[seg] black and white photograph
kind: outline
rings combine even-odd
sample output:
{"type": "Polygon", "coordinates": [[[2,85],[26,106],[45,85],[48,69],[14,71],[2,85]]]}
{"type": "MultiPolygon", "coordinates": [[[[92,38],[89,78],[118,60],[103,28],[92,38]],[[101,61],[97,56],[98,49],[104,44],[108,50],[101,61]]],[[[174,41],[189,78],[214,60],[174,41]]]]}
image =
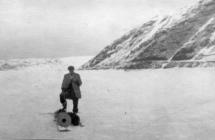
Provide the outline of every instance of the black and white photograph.
{"type": "Polygon", "coordinates": [[[0,0],[0,136],[0,140],[137,140],[215,140],[215,0],[0,0]]]}

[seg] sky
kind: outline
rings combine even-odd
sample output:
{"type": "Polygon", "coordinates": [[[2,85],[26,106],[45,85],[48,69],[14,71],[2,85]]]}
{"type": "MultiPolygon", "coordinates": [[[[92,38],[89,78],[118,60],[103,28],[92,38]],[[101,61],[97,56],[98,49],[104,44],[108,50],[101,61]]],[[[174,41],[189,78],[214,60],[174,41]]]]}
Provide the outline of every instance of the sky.
{"type": "Polygon", "coordinates": [[[99,52],[106,46],[110,44],[115,40],[135,27],[139,26],[151,18],[157,15],[165,15],[176,12],[183,8],[187,7],[198,0],[0,0],[0,59],[20,58],[57,57],[80,56],[90,56],[95,55],[99,52]]]}

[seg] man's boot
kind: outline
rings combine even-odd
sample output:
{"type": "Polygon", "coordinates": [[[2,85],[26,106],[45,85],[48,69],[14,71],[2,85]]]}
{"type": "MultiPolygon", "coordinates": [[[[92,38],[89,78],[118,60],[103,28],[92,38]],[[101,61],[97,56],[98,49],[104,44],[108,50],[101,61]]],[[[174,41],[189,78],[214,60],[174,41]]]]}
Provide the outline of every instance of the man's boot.
{"type": "Polygon", "coordinates": [[[66,112],[67,106],[67,102],[63,102],[65,103],[62,103],[63,108],[61,109],[66,112]]]}
{"type": "Polygon", "coordinates": [[[73,111],[73,113],[78,113],[78,108],[74,108],[73,111]]]}

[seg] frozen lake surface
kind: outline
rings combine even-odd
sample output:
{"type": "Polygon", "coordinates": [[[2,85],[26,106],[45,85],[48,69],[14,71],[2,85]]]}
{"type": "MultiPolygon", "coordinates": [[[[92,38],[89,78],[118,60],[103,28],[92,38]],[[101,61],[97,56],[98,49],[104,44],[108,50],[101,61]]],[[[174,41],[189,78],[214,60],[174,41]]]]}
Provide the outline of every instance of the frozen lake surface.
{"type": "MultiPolygon", "coordinates": [[[[214,140],[215,136],[215,68],[197,68],[191,69],[187,68],[177,69],[140,70],[128,71],[119,70],[77,71],[82,76],[83,85],[81,88],[83,97],[80,101],[79,107],[81,120],[85,127],[73,127],[72,131],[64,133],[57,131],[55,123],[53,121],[53,116],[49,114],[60,108],[59,97],[61,83],[68,65],[72,65],[79,66],[89,59],[76,57],[74,58],[66,58],[62,59],[63,63],[59,64],[47,64],[28,67],[21,69],[5,71],[0,71],[0,89],[1,93],[0,104],[0,139],[62,139],[85,140],[181,140],[214,140]]],[[[67,110],[72,111],[72,101],[68,101],[69,106],[67,110]]]]}

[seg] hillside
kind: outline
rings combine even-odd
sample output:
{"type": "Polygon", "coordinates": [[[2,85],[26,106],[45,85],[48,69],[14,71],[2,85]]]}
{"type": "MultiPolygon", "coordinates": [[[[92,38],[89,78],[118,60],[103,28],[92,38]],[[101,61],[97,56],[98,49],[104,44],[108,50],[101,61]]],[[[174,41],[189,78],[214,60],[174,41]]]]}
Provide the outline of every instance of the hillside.
{"type": "Polygon", "coordinates": [[[188,9],[184,12],[178,15],[171,16],[167,16],[162,18],[155,18],[145,23],[141,26],[132,30],[131,31],[115,41],[110,45],[106,47],[97,55],[89,61],[80,67],[80,69],[107,69],[111,68],[122,69],[130,69],[153,68],[160,68],[183,67],[200,67],[215,66],[215,1],[211,0],[202,0],[195,5],[188,9]]]}

